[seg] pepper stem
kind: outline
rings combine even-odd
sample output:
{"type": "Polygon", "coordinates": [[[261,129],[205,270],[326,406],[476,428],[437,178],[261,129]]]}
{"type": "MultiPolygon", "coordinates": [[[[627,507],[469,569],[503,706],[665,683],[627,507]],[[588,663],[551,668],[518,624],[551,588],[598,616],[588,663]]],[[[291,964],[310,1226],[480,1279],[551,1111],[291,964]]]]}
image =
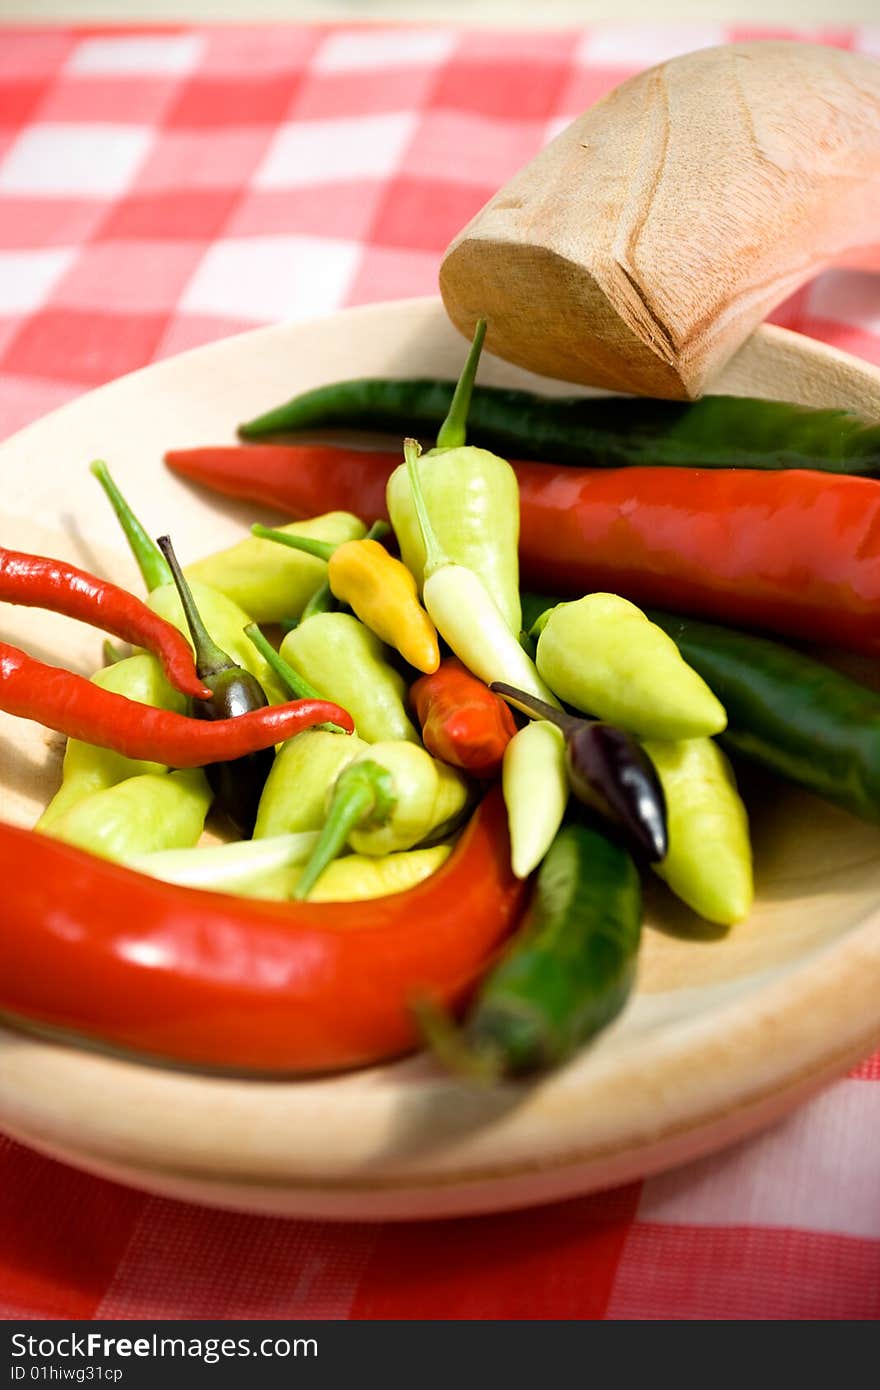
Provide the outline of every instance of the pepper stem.
{"type": "Polygon", "coordinates": [[[179,564],[169,536],[162,536],[157,539],[157,545],[167,561],[171,576],[179,595],[195,651],[197,672],[200,679],[204,680],[222,671],[235,669],[237,665],[211,638],[202,620],[188,583],[179,564]]]}
{"type": "Polygon", "coordinates": [[[113,480],[106,463],[102,460],[94,460],[90,465],[90,472],[98,481],[109,500],[140,570],[146,587],[149,592],[172,582],[172,573],[160,551],[136,516],[113,480]]]}
{"type": "Polygon", "coordinates": [[[321,874],[343,849],[353,829],[361,825],[384,824],[397,804],[389,771],[377,763],[366,760],[357,762],[344,769],[337,779],[326,820],[314,849],[292,893],[295,900],[305,900],[321,874]]]}
{"type": "Polygon", "coordinates": [[[510,705],[526,714],[531,718],[550,722],[560,729],[567,738],[579,727],[592,721],[576,718],[558,709],[541,699],[507,684],[500,682],[494,682],[489,685],[490,690],[500,696],[510,705]]]}
{"type": "Polygon", "coordinates": [[[245,634],[271,667],[289,693],[295,698],[323,700],[323,696],[290,665],[271,644],[254,622],[244,628],[245,634]]]}
{"type": "Polygon", "coordinates": [[[329,561],[339,545],[313,538],[295,535],[267,527],[259,523],[254,523],[251,528],[252,534],[257,537],[284,545],[292,549],[306,553],[325,561],[329,561]]]}
{"type": "Polygon", "coordinates": [[[448,557],[443,553],[427,512],[425,501],[418,472],[418,460],[422,449],[416,440],[408,438],[404,442],[404,453],[413,502],[426,552],[426,562],[424,568],[424,575],[426,579],[450,563],[448,557]]]}
{"type": "Polygon", "coordinates": [[[472,343],[453,396],[448,413],[437,434],[435,450],[438,451],[465,446],[467,421],[475,378],[480,358],[487,327],[486,320],[481,318],[477,322],[472,343]]]}

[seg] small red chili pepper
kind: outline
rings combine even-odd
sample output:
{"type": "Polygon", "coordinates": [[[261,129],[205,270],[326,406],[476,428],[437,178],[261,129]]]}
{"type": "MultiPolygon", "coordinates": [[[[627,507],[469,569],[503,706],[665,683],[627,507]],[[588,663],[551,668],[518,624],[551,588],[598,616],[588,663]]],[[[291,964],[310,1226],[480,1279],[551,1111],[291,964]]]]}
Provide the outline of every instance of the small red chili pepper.
{"type": "Polygon", "coordinates": [[[169,682],[186,695],[203,699],[210,696],[210,691],[197,676],[192,651],[186,639],[176,628],[153,612],[137,598],[118,586],[58,559],[28,554],[0,547],[0,600],[19,605],[43,608],[66,615],[102,629],[125,641],[147,648],[159,658],[169,682]]]}
{"type": "Polygon", "coordinates": [[[29,719],[87,743],[111,749],[133,759],[159,762],[178,769],[203,766],[244,756],[274,745],[315,724],[326,722],[339,723],[347,732],[353,731],[353,719],[336,705],[322,700],[304,700],[257,710],[236,717],[209,722],[147,706],[101,688],[81,676],[38,661],[12,645],[0,641],[0,710],[29,719]]]}
{"type": "Polygon", "coordinates": [[[353,917],[351,904],[254,901],[175,886],[131,871],[53,839],[0,823],[0,1011],[141,1055],[193,1065],[282,1075],[362,1065],[406,1052],[420,1043],[411,1005],[423,997],[451,1007],[464,1000],[517,920],[526,889],[511,872],[505,810],[497,789],[483,802],[440,871],[407,892],[360,902],[353,917]]]}
{"type": "Polygon", "coordinates": [[[423,676],[412,685],[410,694],[422,731],[423,742],[432,756],[479,777],[493,777],[500,771],[505,748],[516,732],[515,722],[508,706],[455,658],[446,658],[435,673],[423,676]]]}
{"type": "MultiPolygon", "coordinates": [[[[575,596],[608,589],[635,602],[875,653],[880,645],[880,486],[876,479],[803,470],[778,471],[637,466],[605,469],[515,462],[521,501],[520,566],[525,583],[543,592],[575,596]]],[[[311,446],[259,445],[177,451],[165,456],[170,467],[227,495],[268,503],[296,517],[347,507],[367,519],[387,516],[383,487],[399,460],[398,454],[311,446]]]]}

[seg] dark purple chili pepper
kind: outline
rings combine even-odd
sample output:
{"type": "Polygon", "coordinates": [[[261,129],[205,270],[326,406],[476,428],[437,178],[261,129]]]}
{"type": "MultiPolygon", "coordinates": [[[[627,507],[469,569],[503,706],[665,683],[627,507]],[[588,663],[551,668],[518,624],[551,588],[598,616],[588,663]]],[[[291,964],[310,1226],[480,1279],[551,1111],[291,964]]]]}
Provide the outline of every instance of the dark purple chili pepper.
{"type": "Polygon", "coordinates": [[[634,848],[650,862],[661,861],[667,853],[668,841],[665,796],[652,763],[636,739],[622,730],[603,721],[578,718],[563,712],[532,695],[497,681],[489,687],[513,706],[531,717],[550,721],[561,730],[565,739],[567,773],[570,787],[577,799],[620,827],[634,848]]]}
{"type": "MultiPolygon", "coordinates": [[[[169,538],[163,535],[157,543],[167,562],[178,591],[195,650],[197,673],[212,692],[210,700],[192,700],[192,715],[198,719],[215,720],[236,717],[267,706],[269,702],[261,685],[253,675],[239,666],[211,638],[204,625],[169,538]]],[[[263,788],[274,759],[274,748],[269,748],[226,762],[210,764],[205,771],[218,804],[243,836],[252,836],[263,788]]]]}

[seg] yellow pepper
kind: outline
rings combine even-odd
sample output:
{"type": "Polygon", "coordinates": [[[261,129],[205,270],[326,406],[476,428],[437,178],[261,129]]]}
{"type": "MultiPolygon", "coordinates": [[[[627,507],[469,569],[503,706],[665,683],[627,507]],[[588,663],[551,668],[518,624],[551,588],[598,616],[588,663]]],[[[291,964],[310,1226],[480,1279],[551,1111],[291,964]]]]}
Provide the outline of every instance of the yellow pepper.
{"type": "Polygon", "coordinates": [[[348,603],[360,620],[385,642],[396,648],[408,663],[426,674],[433,673],[439,667],[440,655],[436,629],[419,601],[416,580],[403,563],[394,557],[377,541],[365,538],[346,541],[336,546],[305,537],[256,525],[252,529],[255,535],[325,559],[328,563],[328,579],[332,592],[340,601],[348,603]]]}

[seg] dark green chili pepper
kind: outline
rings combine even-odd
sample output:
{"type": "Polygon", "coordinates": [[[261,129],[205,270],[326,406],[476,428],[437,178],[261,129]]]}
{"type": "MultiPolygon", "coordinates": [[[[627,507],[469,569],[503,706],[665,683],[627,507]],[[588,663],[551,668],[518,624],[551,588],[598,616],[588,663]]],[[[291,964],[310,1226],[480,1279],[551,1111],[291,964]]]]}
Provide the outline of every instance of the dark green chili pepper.
{"type": "Polygon", "coordinates": [[[560,1064],[620,1013],[633,984],[642,923],[641,884],[634,862],[624,849],[595,828],[571,822],[558,833],[539,870],[535,893],[524,927],[481,988],[474,1005],[460,1031],[431,1009],[420,1010],[426,1033],[440,1056],[455,1070],[482,1080],[521,1076],[560,1064]]]}
{"type": "MultiPolygon", "coordinates": [[[[195,651],[197,673],[213,693],[210,700],[192,702],[192,713],[197,719],[214,720],[235,717],[266,706],[268,701],[262,686],[252,674],[236,664],[211,638],[205,627],[176,557],[169,537],[163,535],[157,542],[168,564],[183,607],[195,651]]],[[[219,806],[244,836],[251,836],[256,819],[260,797],[274,758],[274,751],[270,748],[241,758],[211,765],[205,770],[219,806]]]]}
{"type": "Polygon", "coordinates": [[[812,658],[769,639],[736,630],[652,611],[650,617],[674,639],[686,661],[698,671],[726,706],[729,726],[719,740],[725,747],[803,787],[864,820],[880,824],[880,695],[812,658]]]}
{"type": "MultiPolygon", "coordinates": [[[[468,430],[471,443],[507,457],[585,466],[651,465],[713,468],[808,469],[846,474],[880,475],[880,425],[868,425],[852,412],[749,398],[706,396],[694,403],[622,397],[544,397],[518,390],[475,386],[470,403],[468,430]]],[[[238,433],[246,439],[333,427],[368,429],[399,435],[430,435],[439,429],[449,410],[455,386],[451,381],[360,379],[331,384],[303,394],[241,426],[238,433]]]]}
{"type": "Polygon", "coordinates": [[[571,790],[577,799],[621,827],[634,849],[651,863],[665,858],[668,844],[664,793],[653,765],[637,741],[627,733],[603,721],[575,718],[529,694],[502,683],[491,683],[490,689],[530,717],[550,721],[562,731],[566,748],[566,769],[571,790]]]}

